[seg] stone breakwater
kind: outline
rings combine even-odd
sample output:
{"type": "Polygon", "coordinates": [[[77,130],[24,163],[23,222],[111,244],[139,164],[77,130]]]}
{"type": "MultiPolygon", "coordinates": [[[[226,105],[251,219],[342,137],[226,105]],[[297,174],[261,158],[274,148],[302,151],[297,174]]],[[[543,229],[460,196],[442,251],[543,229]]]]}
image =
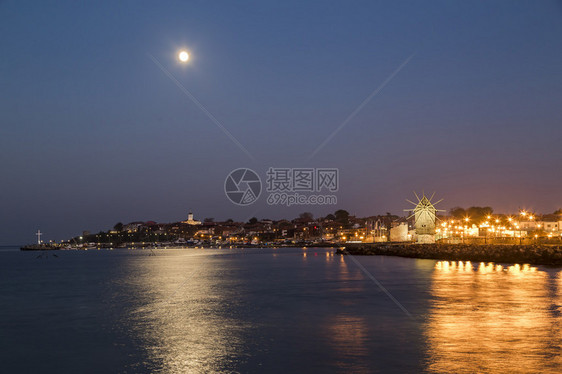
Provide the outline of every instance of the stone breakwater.
{"type": "Polygon", "coordinates": [[[524,245],[489,245],[467,244],[411,244],[370,244],[346,245],[344,249],[338,249],[336,253],[340,254],[363,255],[382,255],[454,261],[493,262],[508,263],[525,263],[537,265],[543,265],[562,266],[562,246],[524,245]]]}

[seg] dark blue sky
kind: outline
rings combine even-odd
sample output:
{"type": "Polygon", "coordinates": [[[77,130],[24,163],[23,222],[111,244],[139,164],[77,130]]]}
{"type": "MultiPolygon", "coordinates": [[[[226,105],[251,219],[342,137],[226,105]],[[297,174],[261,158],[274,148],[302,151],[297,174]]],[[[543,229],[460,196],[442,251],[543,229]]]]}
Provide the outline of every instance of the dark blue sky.
{"type": "Polygon", "coordinates": [[[37,228],[47,233],[45,239],[65,239],[84,230],[107,229],[118,221],[151,220],[166,222],[183,219],[191,208],[198,218],[233,219],[292,217],[305,210],[318,216],[342,207],[360,216],[391,212],[401,214],[414,190],[436,191],[443,208],[488,204],[500,212],[515,212],[520,206],[546,213],[562,207],[562,148],[562,6],[556,1],[307,2],[297,1],[269,2],[113,2],[99,3],[6,1],[0,3],[0,148],[2,184],[0,223],[2,244],[32,242],[37,228]],[[270,207],[262,200],[248,207],[238,207],[227,201],[222,186],[230,170],[248,166],[263,175],[268,167],[338,167],[341,173],[338,207],[270,207]],[[151,54],[193,94],[254,156],[250,160],[149,58],[151,54]],[[413,53],[411,61],[310,161],[308,156],[384,81],[413,53]],[[177,51],[185,46],[193,57],[186,66],[176,62],[177,51]]]}

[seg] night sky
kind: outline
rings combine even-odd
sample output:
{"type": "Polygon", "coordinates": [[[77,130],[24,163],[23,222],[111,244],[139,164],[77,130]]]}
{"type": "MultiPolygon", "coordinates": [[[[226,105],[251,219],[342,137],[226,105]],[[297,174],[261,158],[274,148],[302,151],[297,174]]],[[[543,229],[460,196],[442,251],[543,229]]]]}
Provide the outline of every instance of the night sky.
{"type": "Polygon", "coordinates": [[[415,191],[436,192],[441,208],[489,204],[498,212],[513,213],[522,207],[547,214],[562,206],[562,4],[554,1],[306,2],[298,1],[268,2],[108,2],[104,3],[0,1],[0,141],[1,175],[0,244],[33,243],[37,228],[45,232],[44,239],[66,239],[85,230],[109,229],[118,221],[152,220],[165,223],[185,219],[190,209],[198,219],[291,218],[306,210],[320,216],[341,208],[360,216],[403,212],[415,191]],[[263,176],[268,167],[329,167],[341,170],[337,206],[269,207],[263,199],[247,207],[236,206],[227,199],[222,188],[230,170],[247,166],[263,176]],[[248,150],[249,157],[164,73],[156,60],[179,82],[248,150]],[[311,155],[387,78],[392,77],[331,140],[310,159],[311,155]],[[187,64],[178,63],[177,52],[184,47],[192,57],[187,64]]]}

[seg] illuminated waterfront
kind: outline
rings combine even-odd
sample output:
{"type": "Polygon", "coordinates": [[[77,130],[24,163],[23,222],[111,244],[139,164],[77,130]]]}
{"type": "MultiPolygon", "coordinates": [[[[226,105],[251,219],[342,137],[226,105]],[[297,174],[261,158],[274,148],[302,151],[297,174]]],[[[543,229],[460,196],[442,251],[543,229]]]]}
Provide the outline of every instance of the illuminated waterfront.
{"type": "Polygon", "coordinates": [[[194,250],[158,250],[153,257],[148,250],[80,251],[62,251],[59,258],[38,259],[26,252],[0,251],[1,268],[0,357],[6,372],[160,372],[164,373],[243,372],[496,372],[561,372],[560,340],[562,293],[562,274],[559,269],[508,264],[452,262],[377,256],[356,257],[412,315],[412,319],[402,312],[349,257],[333,255],[331,250],[310,248],[306,249],[194,250]]]}
{"type": "Polygon", "coordinates": [[[474,266],[466,263],[445,261],[436,263],[436,269],[432,275],[431,304],[425,329],[428,343],[429,370],[437,372],[470,373],[475,372],[500,373],[561,372],[560,348],[561,341],[560,328],[560,304],[562,292],[559,271],[543,271],[527,265],[505,266],[481,263],[474,266]]]}

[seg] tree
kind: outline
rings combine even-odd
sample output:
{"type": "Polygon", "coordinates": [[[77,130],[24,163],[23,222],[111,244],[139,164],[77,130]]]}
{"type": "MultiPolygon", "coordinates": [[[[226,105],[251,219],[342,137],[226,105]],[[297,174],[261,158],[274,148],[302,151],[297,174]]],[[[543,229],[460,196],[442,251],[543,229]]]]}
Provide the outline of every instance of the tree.
{"type": "Polygon", "coordinates": [[[325,220],[329,221],[333,221],[337,218],[332,214],[328,214],[325,218],[325,220]]]}
{"type": "Polygon", "coordinates": [[[308,221],[313,221],[314,217],[312,213],[308,212],[304,212],[299,215],[300,220],[310,222],[308,221]]]}
{"type": "Polygon", "coordinates": [[[123,224],[122,222],[118,222],[118,223],[113,226],[115,227],[113,227],[115,231],[119,231],[119,232],[123,231],[123,224]]]}
{"type": "Polygon", "coordinates": [[[451,216],[457,219],[462,219],[466,217],[467,215],[467,213],[464,208],[458,207],[453,207],[455,208],[451,208],[449,212],[451,216]]]}
{"type": "Polygon", "coordinates": [[[467,214],[473,222],[478,222],[483,221],[487,219],[487,216],[489,216],[493,214],[493,209],[490,207],[478,207],[474,206],[469,208],[466,211],[467,214]]]}
{"type": "Polygon", "coordinates": [[[562,208],[559,209],[553,212],[555,213],[552,214],[558,215],[562,215],[562,208]]]}
{"type": "Polygon", "coordinates": [[[337,222],[341,223],[342,224],[348,224],[349,222],[349,212],[345,211],[347,210],[339,209],[341,210],[337,210],[334,214],[337,222]]]}
{"type": "Polygon", "coordinates": [[[210,217],[209,218],[205,218],[204,221],[206,223],[210,223],[214,222],[214,218],[210,217]]]}
{"type": "Polygon", "coordinates": [[[256,224],[258,221],[259,220],[255,217],[253,217],[247,222],[250,224],[256,224]]]}

